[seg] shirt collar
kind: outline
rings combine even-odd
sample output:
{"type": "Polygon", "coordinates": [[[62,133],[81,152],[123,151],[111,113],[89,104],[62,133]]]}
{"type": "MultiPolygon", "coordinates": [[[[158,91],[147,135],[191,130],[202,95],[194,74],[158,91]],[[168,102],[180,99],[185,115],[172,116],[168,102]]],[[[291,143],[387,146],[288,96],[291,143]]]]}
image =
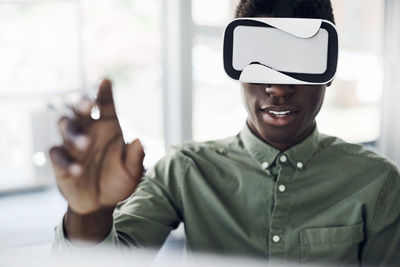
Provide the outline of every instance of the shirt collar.
{"type": "Polygon", "coordinates": [[[290,162],[295,166],[299,166],[299,162],[302,169],[310,160],[317,151],[319,147],[319,141],[320,137],[317,126],[309,136],[300,143],[292,147],[287,150],[282,152],[275,148],[269,145],[260,139],[254,134],[246,123],[245,127],[244,127],[240,133],[240,137],[242,141],[245,148],[251,156],[263,165],[273,165],[277,157],[284,154],[288,157],[290,162]]]}
{"type": "Polygon", "coordinates": [[[286,151],[284,152],[288,157],[291,162],[296,166],[300,163],[304,165],[305,166],[312,158],[317,151],[318,151],[320,142],[320,135],[318,130],[316,126],[315,128],[311,134],[307,137],[300,143],[290,148],[286,151]]]}

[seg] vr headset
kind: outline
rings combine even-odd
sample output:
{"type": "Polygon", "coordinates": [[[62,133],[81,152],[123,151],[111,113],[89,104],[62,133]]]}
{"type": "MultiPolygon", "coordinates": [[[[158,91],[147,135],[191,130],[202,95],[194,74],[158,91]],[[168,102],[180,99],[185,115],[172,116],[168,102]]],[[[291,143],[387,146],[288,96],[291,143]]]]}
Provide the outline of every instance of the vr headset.
{"type": "Polygon", "coordinates": [[[328,20],[314,19],[271,17],[273,18],[242,18],[234,20],[225,28],[223,55],[225,72],[233,79],[248,83],[315,85],[327,84],[333,80],[336,73],[338,57],[338,36],[336,27],[328,20]]]}

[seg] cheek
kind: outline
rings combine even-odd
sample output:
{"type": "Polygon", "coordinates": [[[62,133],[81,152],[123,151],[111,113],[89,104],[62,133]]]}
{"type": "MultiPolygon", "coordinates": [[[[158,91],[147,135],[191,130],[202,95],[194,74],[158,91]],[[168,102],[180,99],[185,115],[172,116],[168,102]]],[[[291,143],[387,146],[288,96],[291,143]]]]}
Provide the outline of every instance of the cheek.
{"type": "Polygon", "coordinates": [[[254,97],[246,90],[250,90],[249,89],[243,88],[241,90],[242,97],[242,101],[249,115],[251,115],[255,113],[255,97],[254,97]]]}
{"type": "Polygon", "coordinates": [[[316,95],[315,104],[315,108],[316,106],[315,111],[316,115],[318,114],[321,108],[324,101],[325,91],[326,90],[321,90],[318,95],[317,97],[316,95]]]}
{"type": "Polygon", "coordinates": [[[323,89],[319,89],[314,91],[308,96],[309,101],[308,102],[308,107],[310,114],[314,117],[317,115],[320,110],[324,100],[325,90],[323,89]]]}

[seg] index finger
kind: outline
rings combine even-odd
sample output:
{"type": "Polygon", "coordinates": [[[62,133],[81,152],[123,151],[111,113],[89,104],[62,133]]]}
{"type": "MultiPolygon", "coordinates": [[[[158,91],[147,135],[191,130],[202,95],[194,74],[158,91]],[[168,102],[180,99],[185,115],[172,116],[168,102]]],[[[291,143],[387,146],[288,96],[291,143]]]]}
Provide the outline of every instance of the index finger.
{"type": "Polygon", "coordinates": [[[96,102],[97,102],[100,113],[100,118],[109,119],[113,119],[117,117],[112,91],[112,85],[110,80],[106,79],[104,79],[100,85],[98,93],[96,102]]]}

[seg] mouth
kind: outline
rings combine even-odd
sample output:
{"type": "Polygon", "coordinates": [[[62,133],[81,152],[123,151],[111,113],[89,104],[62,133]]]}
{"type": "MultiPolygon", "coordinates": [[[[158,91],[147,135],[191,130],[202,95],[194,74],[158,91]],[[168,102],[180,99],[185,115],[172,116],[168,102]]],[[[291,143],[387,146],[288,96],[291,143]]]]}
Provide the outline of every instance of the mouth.
{"type": "Polygon", "coordinates": [[[262,115],[262,117],[267,124],[278,127],[284,127],[289,125],[295,121],[299,113],[299,111],[296,107],[287,105],[281,105],[271,106],[263,105],[265,106],[261,106],[260,111],[262,115]]]}

